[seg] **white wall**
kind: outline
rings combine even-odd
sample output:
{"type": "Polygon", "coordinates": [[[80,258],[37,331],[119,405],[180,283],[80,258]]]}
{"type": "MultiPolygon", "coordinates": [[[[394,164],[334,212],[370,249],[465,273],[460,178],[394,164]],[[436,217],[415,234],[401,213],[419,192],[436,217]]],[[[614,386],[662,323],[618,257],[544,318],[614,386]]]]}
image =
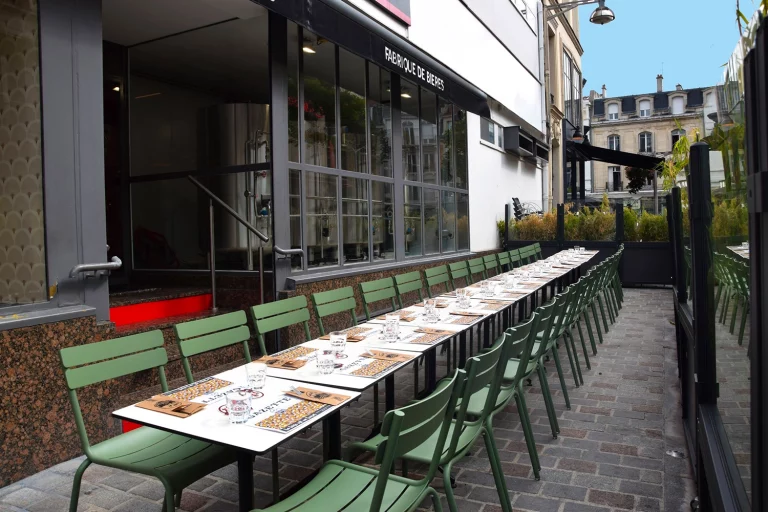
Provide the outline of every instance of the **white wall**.
{"type": "MultiPolygon", "coordinates": [[[[522,203],[530,202],[540,205],[542,196],[542,173],[534,164],[524,161],[517,156],[485,145],[480,138],[480,117],[469,113],[467,122],[470,207],[470,234],[472,251],[484,251],[498,248],[498,233],[495,221],[504,219],[504,204],[511,204],[511,197],[518,197],[522,203]]],[[[493,115],[495,121],[505,124],[501,116],[493,115]]]]}
{"type": "MultiPolygon", "coordinates": [[[[529,73],[459,0],[414,0],[411,4],[412,25],[409,31],[409,37],[412,42],[451,68],[464,78],[478,87],[538,129],[545,131],[542,115],[542,104],[541,83],[529,73]]],[[[506,2],[509,0],[486,0],[497,2],[506,2]]]]}

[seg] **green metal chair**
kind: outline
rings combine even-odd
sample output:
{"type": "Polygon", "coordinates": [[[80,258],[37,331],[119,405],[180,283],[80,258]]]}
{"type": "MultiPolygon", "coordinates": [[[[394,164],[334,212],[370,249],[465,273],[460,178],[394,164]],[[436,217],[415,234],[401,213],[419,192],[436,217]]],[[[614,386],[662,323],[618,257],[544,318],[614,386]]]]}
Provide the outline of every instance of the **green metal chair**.
{"type": "Polygon", "coordinates": [[[329,291],[313,293],[311,299],[313,306],[316,315],[321,337],[326,334],[324,325],[322,319],[331,315],[347,312],[350,316],[352,326],[357,325],[356,307],[357,306],[352,287],[345,287],[329,291]]]}
{"type": "Polygon", "coordinates": [[[499,271],[496,254],[490,254],[483,257],[483,261],[486,272],[486,277],[491,277],[497,275],[499,271]]]}
{"type": "MultiPolygon", "coordinates": [[[[483,436],[503,510],[511,512],[511,506],[492,429],[487,428],[486,419],[493,408],[500,384],[498,365],[500,360],[505,360],[511,346],[501,343],[484,353],[471,358],[467,362],[465,369],[458,372],[466,375],[449,434],[443,445],[439,445],[439,429],[436,429],[426,442],[413,448],[402,456],[404,461],[429,464],[436,453],[441,453],[440,465],[443,475],[445,491],[450,511],[456,512],[458,509],[452,489],[453,479],[451,475],[452,466],[465,457],[466,453],[471,449],[479,437],[483,436]],[[485,403],[476,417],[472,418],[466,412],[475,394],[481,394],[485,403]]],[[[351,452],[357,450],[375,452],[384,438],[380,436],[376,436],[366,441],[350,445],[351,452]]],[[[439,390],[442,385],[450,384],[451,380],[446,380],[437,385],[439,390]]]]}
{"type": "Polygon", "coordinates": [[[473,284],[486,279],[487,279],[487,275],[483,258],[480,257],[468,260],[467,263],[471,280],[473,284]]]}
{"type": "Polygon", "coordinates": [[[500,273],[505,272],[511,270],[509,252],[501,252],[496,254],[497,262],[497,267],[500,273]]]}
{"type": "Polygon", "coordinates": [[[267,355],[264,339],[264,335],[292,325],[302,324],[306,341],[311,341],[311,337],[308,322],[310,316],[306,296],[300,295],[295,297],[259,305],[249,308],[255,327],[256,335],[262,355],[267,355]]]}
{"type": "Polygon", "coordinates": [[[451,283],[451,285],[454,290],[461,287],[456,281],[460,279],[464,279],[464,286],[471,284],[471,279],[468,266],[467,261],[464,260],[448,264],[451,283]]]}
{"type": "Polygon", "coordinates": [[[419,302],[423,301],[423,296],[422,292],[423,284],[420,271],[413,271],[407,273],[394,276],[395,286],[397,294],[398,307],[401,309],[405,307],[403,299],[406,294],[416,292],[418,297],[419,302]]]}
{"type": "Polygon", "coordinates": [[[442,285],[442,291],[437,295],[452,291],[447,265],[441,265],[441,266],[430,268],[424,270],[424,275],[427,286],[428,297],[433,298],[433,287],[440,286],[442,285]]]}
{"type": "Polygon", "coordinates": [[[537,242],[533,244],[533,250],[534,256],[536,260],[540,260],[544,257],[543,256],[540,244],[541,243],[537,242]]]}
{"type": "Polygon", "coordinates": [[[245,311],[238,311],[222,315],[176,324],[174,328],[182,360],[182,364],[186,378],[189,383],[195,382],[193,376],[189,360],[190,357],[215,350],[241,344],[246,362],[251,363],[251,356],[248,344],[251,335],[247,322],[245,311]]]}
{"type": "Polygon", "coordinates": [[[83,473],[92,463],[159,478],[165,489],[163,511],[173,511],[180,502],[183,489],[206,475],[235,461],[236,453],[230,449],[148,427],[142,427],[93,445],[90,444],[77,394],[79,389],[98,383],[147,370],[157,369],[162,390],[168,390],[164,368],[168,361],[161,330],[154,331],[63,349],[59,352],[78,434],[86,457],[75,473],[70,503],[70,512],[75,512],[78,507],[80,487],[83,473]]]}
{"type": "Polygon", "coordinates": [[[397,307],[395,301],[397,294],[394,286],[394,282],[393,278],[390,277],[377,280],[361,283],[359,285],[363,301],[366,318],[370,321],[371,317],[369,309],[369,304],[382,301],[388,301],[389,307],[387,311],[394,311],[397,307]]]}
{"type": "Polygon", "coordinates": [[[452,415],[463,375],[457,372],[449,383],[438,389],[425,399],[385,414],[381,429],[382,440],[375,451],[374,463],[380,466],[376,469],[336,460],[328,461],[313,479],[291,496],[260,512],[304,512],[329,511],[410,512],[416,510],[426,498],[430,498],[436,511],[442,512],[439,494],[429,485],[438,470],[441,458],[441,450],[449,433],[452,415]],[[426,443],[432,436],[436,436],[433,453],[429,457],[424,477],[418,480],[392,474],[395,461],[413,449],[426,443]]]}
{"type": "Polygon", "coordinates": [[[509,268],[515,268],[519,267],[523,264],[519,249],[516,249],[508,251],[508,257],[511,267],[509,268]]]}

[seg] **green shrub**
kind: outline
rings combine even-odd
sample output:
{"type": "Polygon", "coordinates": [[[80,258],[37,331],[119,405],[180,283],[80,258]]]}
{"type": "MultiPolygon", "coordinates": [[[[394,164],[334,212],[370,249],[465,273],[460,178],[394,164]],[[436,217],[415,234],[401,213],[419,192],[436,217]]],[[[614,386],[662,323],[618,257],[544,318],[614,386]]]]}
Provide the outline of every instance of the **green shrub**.
{"type": "Polygon", "coordinates": [[[668,227],[666,215],[656,215],[645,212],[643,212],[639,219],[638,227],[640,240],[644,242],[661,241],[668,241],[668,227]]]}
{"type": "Polygon", "coordinates": [[[545,241],[553,240],[556,238],[557,218],[555,214],[551,213],[546,213],[540,216],[538,215],[530,215],[518,221],[511,223],[510,234],[511,239],[518,240],[545,241]]]}
{"type": "Polygon", "coordinates": [[[624,240],[633,242],[635,241],[639,241],[638,228],[638,217],[636,212],[632,209],[628,207],[624,207],[624,240]]]}
{"type": "Polygon", "coordinates": [[[748,236],[748,212],[746,206],[739,198],[734,199],[725,200],[715,205],[713,223],[712,222],[713,236],[717,238],[748,236]]]}

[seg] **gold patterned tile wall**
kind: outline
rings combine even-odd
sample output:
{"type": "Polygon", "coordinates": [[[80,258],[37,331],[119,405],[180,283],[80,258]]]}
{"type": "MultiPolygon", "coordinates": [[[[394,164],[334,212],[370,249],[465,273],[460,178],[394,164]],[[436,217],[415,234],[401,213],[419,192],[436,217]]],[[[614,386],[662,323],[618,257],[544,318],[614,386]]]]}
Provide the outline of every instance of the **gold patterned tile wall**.
{"type": "Polygon", "coordinates": [[[44,233],[40,78],[37,0],[0,0],[0,305],[37,302],[46,300],[46,285],[44,233]]]}

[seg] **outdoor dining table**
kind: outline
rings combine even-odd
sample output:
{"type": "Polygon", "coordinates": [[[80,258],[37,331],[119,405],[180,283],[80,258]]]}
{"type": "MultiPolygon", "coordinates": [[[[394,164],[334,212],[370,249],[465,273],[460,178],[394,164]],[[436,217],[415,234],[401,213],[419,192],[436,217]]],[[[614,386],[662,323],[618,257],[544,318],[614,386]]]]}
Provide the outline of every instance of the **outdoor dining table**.
{"type": "MultiPolygon", "coordinates": [[[[240,511],[250,511],[253,507],[254,480],[253,475],[253,455],[268,453],[319,422],[323,422],[326,450],[339,455],[341,451],[340,420],[339,409],[359,397],[360,393],[351,390],[313,384],[309,386],[304,382],[267,376],[264,387],[260,390],[264,397],[252,399],[252,408],[258,412],[260,407],[272,404],[287,396],[285,392],[292,386],[346,395],[350,397],[339,405],[323,407],[301,424],[286,432],[244,424],[231,424],[226,411],[226,393],[236,388],[247,387],[245,365],[216,375],[212,378],[228,381],[230,385],[216,389],[191,401],[208,404],[203,410],[187,417],[181,418],[132,405],[113,412],[115,417],[168,432],[236,449],[237,455],[240,511]]],[[[277,499],[278,493],[276,458],[273,457],[273,493],[277,499]]],[[[195,383],[178,389],[186,389],[195,383]]],[[[210,377],[198,382],[209,381],[210,377]]]]}
{"type": "Polygon", "coordinates": [[[745,248],[742,246],[727,246],[727,248],[733,252],[738,256],[745,259],[749,259],[749,247],[745,248]]]}

